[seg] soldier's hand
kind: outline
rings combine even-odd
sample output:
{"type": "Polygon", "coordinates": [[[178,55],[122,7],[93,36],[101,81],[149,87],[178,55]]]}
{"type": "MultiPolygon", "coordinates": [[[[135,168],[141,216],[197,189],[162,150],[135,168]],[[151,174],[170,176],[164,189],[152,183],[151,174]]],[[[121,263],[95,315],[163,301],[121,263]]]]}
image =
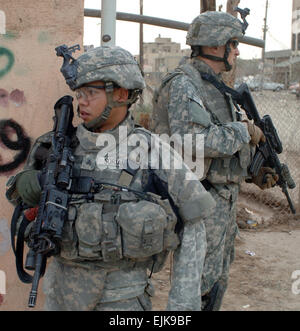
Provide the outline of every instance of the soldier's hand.
{"type": "Polygon", "coordinates": [[[248,131],[251,138],[250,143],[250,144],[257,145],[260,141],[265,143],[266,139],[262,131],[259,127],[247,120],[242,121],[247,124],[248,131]]]}
{"type": "Polygon", "coordinates": [[[258,175],[252,178],[252,182],[261,188],[262,190],[274,187],[279,178],[280,177],[276,174],[274,169],[267,167],[262,167],[259,172],[258,175]]]}
{"type": "Polygon", "coordinates": [[[22,200],[30,207],[36,206],[39,202],[41,193],[41,189],[38,176],[39,172],[40,171],[34,170],[28,170],[19,176],[16,182],[16,188],[22,200]]]}

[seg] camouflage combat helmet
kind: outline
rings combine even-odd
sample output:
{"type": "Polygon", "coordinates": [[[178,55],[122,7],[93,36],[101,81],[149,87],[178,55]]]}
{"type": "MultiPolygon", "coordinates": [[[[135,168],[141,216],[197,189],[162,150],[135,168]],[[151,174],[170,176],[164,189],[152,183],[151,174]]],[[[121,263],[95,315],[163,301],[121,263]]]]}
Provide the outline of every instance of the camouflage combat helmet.
{"type": "Polygon", "coordinates": [[[72,90],[75,90],[86,84],[96,81],[101,81],[105,83],[105,90],[107,97],[107,106],[99,117],[85,124],[88,129],[95,130],[103,124],[109,116],[112,108],[127,105],[133,104],[146,86],[143,76],[138,64],[134,58],[129,52],[122,48],[117,46],[103,46],[95,48],[81,55],[75,60],[70,54],[75,50],[74,46],[69,48],[65,45],[56,48],[58,56],[64,56],[64,63],[61,69],[67,83],[72,90]],[[129,96],[127,101],[121,103],[113,100],[113,90],[117,87],[121,87],[130,91],[129,96]]]}
{"type": "Polygon", "coordinates": [[[208,11],[201,14],[193,20],[189,28],[186,39],[186,44],[190,45],[192,49],[192,57],[201,56],[216,61],[224,62],[226,71],[230,71],[232,68],[228,61],[228,56],[230,52],[230,43],[233,38],[241,39],[243,37],[246,28],[248,24],[245,20],[245,16],[249,13],[249,9],[242,10],[238,7],[237,10],[241,13],[244,23],[235,17],[227,13],[214,11],[208,11]],[[225,45],[225,52],[223,58],[205,54],[203,52],[201,46],[216,47],[225,45]]]}
{"type": "Polygon", "coordinates": [[[77,58],[77,77],[76,77],[74,89],[78,88],[84,84],[96,81],[112,82],[119,86],[129,90],[133,89],[141,89],[145,88],[145,82],[138,64],[134,58],[129,52],[122,48],[117,46],[101,46],[93,49],[83,54],[77,58]]]}
{"type": "Polygon", "coordinates": [[[236,38],[240,39],[243,35],[242,22],[238,19],[231,15],[227,13],[214,11],[208,11],[201,14],[194,19],[191,24],[188,31],[186,39],[186,44],[193,46],[221,46],[226,44],[229,39],[236,38]]]}

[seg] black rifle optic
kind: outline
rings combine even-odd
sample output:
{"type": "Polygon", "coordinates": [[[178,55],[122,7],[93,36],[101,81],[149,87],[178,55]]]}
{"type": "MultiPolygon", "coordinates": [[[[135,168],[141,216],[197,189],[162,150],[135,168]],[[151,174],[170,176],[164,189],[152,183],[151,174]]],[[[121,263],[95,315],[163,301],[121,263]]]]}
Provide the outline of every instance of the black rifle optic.
{"type": "Polygon", "coordinates": [[[237,90],[240,96],[238,100],[236,100],[240,106],[244,109],[249,120],[253,120],[254,124],[262,130],[266,138],[266,142],[260,142],[254,157],[253,161],[250,166],[249,171],[252,176],[256,176],[262,166],[274,168],[279,177],[276,185],[280,186],[287,199],[290,208],[293,214],[296,214],[295,208],[289,195],[287,188],[294,189],[296,185],[290,173],[288,166],[280,162],[277,154],[279,154],[283,151],[282,144],[279,137],[270,115],[264,115],[262,119],[259,114],[247,84],[242,83],[237,90]]]}

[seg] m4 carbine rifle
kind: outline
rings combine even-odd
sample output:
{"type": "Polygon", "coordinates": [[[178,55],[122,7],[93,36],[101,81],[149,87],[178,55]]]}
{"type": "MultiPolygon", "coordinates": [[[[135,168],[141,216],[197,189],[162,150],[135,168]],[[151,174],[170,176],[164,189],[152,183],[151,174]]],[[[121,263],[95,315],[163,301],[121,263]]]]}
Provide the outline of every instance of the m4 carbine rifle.
{"type": "Polygon", "coordinates": [[[44,274],[48,257],[59,254],[60,248],[60,243],[62,235],[63,226],[67,217],[67,209],[69,201],[71,183],[72,171],[74,160],[71,147],[71,139],[74,128],[72,125],[73,113],[72,96],[65,96],[58,100],[54,107],[55,111],[54,124],[52,135],[51,147],[46,164],[42,171],[40,179],[41,189],[41,195],[38,207],[38,212],[29,236],[28,245],[30,249],[26,257],[25,268],[29,270],[35,270],[32,278],[28,273],[22,281],[32,283],[32,288],[29,296],[28,307],[35,307],[39,281],[44,274]]]}
{"type": "Polygon", "coordinates": [[[280,162],[277,154],[279,154],[283,151],[282,144],[271,119],[270,115],[265,115],[261,119],[248,87],[246,83],[242,83],[237,90],[239,97],[234,100],[244,109],[249,120],[253,120],[254,124],[262,130],[266,138],[266,142],[260,142],[258,146],[253,160],[250,166],[249,171],[252,176],[257,176],[258,173],[262,166],[270,167],[274,169],[279,178],[275,185],[280,186],[287,199],[290,208],[293,214],[296,214],[295,208],[289,195],[287,188],[294,189],[296,185],[286,164],[280,162]]]}

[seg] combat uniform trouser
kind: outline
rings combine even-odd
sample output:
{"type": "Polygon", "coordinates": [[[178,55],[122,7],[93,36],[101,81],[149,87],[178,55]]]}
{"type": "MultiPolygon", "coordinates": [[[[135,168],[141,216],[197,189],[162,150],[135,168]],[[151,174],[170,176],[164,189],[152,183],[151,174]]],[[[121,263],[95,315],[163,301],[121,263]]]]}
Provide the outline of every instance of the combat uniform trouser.
{"type": "Polygon", "coordinates": [[[121,300],[114,302],[109,302],[101,303],[97,304],[94,310],[97,311],[151,311],[152,308],[151,297],[145,290],[144,294],[138,296],[133,298],[121,300]]]}
{"type": "Polygon", "coordinates": [[[226,197],[222,196],[213,188],[209,190],[216,202],[215,213],[205,220],[207,243],[207,254],[205,259],[202,283],[203,302],[202,307],[203,309],[206,305],[210,305],[210,310],[219,310],[221,306],[224,295],[227,288],[230,264],[234,261],[234,244],[236,235],[238,230],[236,222],[236,201],[239,188],[237,184],[232,184],[227,191],[228,195],[226,197]]]}
{"type": "Polygon", "coordinates": [[[148,280],[145,268],[141,267],[113,271],[103,268],[87,269],[89,268],[71,266],[60,262],[59,259],[54,258],[51,262],[47,269],[43,284],[43,289],[46,297],[45,300],[44,310],[49,311],[107,311],[112,310],[137,311],[152,310],[151,297],[155,293],[148,280]],[[117,278],[120,279],[115,283],[110,281],[117,278]],[[135,279],[131,280],[134,274],[135,279]],[[120,289],[120,284],[123,285],[120,289]]]}

